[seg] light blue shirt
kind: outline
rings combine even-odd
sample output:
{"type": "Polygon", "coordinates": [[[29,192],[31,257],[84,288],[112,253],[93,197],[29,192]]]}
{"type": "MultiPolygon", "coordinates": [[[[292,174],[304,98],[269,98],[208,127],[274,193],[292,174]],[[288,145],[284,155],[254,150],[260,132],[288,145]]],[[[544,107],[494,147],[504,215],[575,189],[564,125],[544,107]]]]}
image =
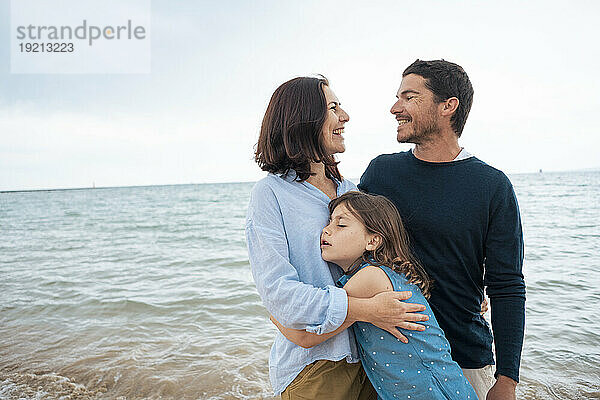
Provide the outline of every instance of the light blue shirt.
{"type": "MultiPolygon", "coordinates": [[[[252,191],[246,220],[246,237],[251,268],[258,292],[268,312],[286,327],[306,330],[313,333],[321,334],[333,331],[343,323],[347,315],[348,301],[347,294],[343,289],[336,287],[335,282],[341,275],[339,268],[321,259],[320,235],[329,218],[328,206],[330,198],[310,183],[294,181],[295,172],[291,171],[287,177],[271,174],[256,183],[252,191]]],[[[337,361],[345,358],[349,363],[359,362],[354,336],[349,329],[307,350],[288,341],[279,331],[272,346],[269,363],[270,380],[276,395],[280,394],[308,364],[318,360],[328,360],[337,361]]],[[[358,190],[352,182],[345,180],[338,182],[337,192],[338,196],[350,190],[358,190]]]]}

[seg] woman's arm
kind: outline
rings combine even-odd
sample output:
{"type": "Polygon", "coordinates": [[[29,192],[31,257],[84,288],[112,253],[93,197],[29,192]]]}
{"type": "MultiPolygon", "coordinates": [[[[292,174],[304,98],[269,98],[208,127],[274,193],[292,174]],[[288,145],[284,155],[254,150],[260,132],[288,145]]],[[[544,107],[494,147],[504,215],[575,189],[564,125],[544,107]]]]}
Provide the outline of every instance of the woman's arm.
{"type": "MultiPolygon", "coordinates": [[[[251,269],[257,290],[267,310],[283,325],[290,328],[306,330],[321,334],[333,331],[341,326],[348,314],[348,299],[345,291],[332,285],[324,287],[316,287],[301,281],[297,270],[290,262],[287,232],[295,227],[284,226],[283,215],[277,197],[268,182],[260,181],[252,191],[246,224],[246,238],[251,269]]],[[[297,230],[303,230],[300,225],[297,230]]]]}
{"type": "Polygon", "coordinates": [[[252,272],[258,292],[269,313],[284,326],[295,329],[300,329],[320,335],[337,330],[346,321],[350,325],[355,321],[369,322],[389,332],[404,342],[408,341],[396,327],[411,330],[416,330],[424,328],[415,322],[427,320],[426,316],[415,312],[425,310],[423,305],[403,302],[411,296],[410,292],[383,292],[369,298],[361,298],[347,295],[345,291],[332,285],[322,288],[301,282],[297,270],[289,262],[288,244],[279,203],[272,189],[265,182],[259,182],[252,191],[246,226],[246,235],[252,272]]]}
{"type": "Polygon", "coordinates": [[[304,348],[311,348],[325,341],[350,327],[355,321],[346,319],[342,325],[334,331],[320,335],[301,330],[293,329],[284,327],[283,325],[272,316],[269,317],[272,322],[287,339],[295,344],[304,348]]]}
{"type": "MultiPolygon", "coordinates": [[[[349,297],[349,313],[354,308],[355,314],[359,317],[364,305],[370,303],[361,303],[361,301],[367,300],[375,305],[385,298],[375,299],[376,296],[384,294],[398,294],[400,299],[404,297],[409,298],[411,292],[394,292],[393,287],[386,274],[380,268],[374,267],[366,267],[354,275],[347,283],[344,287],[349,297]]],[[[298,345],[305,348],[310,348],[336,335],[346,329],[358,320],[372,323],[380,327],[382,316],[366,315],[364,319],[355,319],[348,317],[340,327],[334,331],[326,334],[319,335],[300,330],[287,328],[271,316],[271,320],[285,337],[289,340],[298,345]],[[375,320],[377,324],[373,323],[375,320]]],[[[410,319],[403,322],[414,330],[425,330],[423,326],[408,321],[423,321],[429,319],[426,315],[414,313],[414,311],[423,311],[425,307],[418,304],[411,304],[405,303],[405,305],[414,310],[405,316],[410,319]]],[[[392,334],[404,342],[407,342],[406,338],[397,330],[396,325],[392,325],[392,334]]],[[[393,296],[391,302],[398,302],[393,296]]],[[[388,322],[384,320],[383,325],[387,326],[388,322]]],[[[365,309],[369,309],[368,305],[365,309]]]]}

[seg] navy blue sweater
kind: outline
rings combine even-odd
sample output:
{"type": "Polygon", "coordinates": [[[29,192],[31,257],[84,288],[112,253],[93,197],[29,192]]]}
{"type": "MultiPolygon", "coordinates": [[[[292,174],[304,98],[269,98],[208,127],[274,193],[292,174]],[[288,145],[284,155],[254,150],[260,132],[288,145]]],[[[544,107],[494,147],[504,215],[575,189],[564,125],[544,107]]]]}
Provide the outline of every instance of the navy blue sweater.
{"type": "Polygon", "coordinates": [[[473,157],[453,162],[433,163],[419,160],[410,152],[381,155],[371,161],[358,186],[362,191],[386,196],[396,205],[411,238],[413,250],[434,282],[430,302],[432,308],[451,345],[453,359],[463,368],[480,368],[494,363],[492,349],[492,334],[487,322],[479,313],[485,288],[490,299],[497,360],[497,373],[518,381],[519,369],[524,329],[525,286],[522,273],[523,251],[522,231],[518,204],[510,181],[502,172],[473,157]]]}

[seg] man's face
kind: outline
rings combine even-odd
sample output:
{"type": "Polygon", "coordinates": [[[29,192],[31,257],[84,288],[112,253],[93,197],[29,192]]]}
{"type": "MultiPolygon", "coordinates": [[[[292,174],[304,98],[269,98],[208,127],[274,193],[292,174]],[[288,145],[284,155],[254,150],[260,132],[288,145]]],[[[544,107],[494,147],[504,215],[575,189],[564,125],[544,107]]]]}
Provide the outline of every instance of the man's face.
{"type": "Polygon", "coordinates": [[[439,103],[434,103],[434,95],[425,85],[425,78],[415,74],[408,74],[402,80],[401,85],[397,93],[397,100],[392,107],[390,111],[395,117],[398,122],[397,133],[397,140],[401,143],[413,143],[420,144],[429,140],[439,132],[439,116],[438,109],[439,103]]]}

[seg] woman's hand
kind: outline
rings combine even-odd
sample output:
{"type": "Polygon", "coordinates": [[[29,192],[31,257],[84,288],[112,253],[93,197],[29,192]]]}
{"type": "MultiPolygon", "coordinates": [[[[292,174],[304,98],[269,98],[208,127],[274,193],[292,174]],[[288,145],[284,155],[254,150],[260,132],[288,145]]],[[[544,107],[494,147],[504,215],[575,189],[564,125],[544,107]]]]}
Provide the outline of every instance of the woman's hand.
{"type": "Polygon", "coordinates": [[[349,297],[349,313],[347,318],[339,328],[332,332],[326,334],[318,335],[304,331],[284,327],[271,315],[270,319],[285,337],[297,345],[306,348],[312,347],[324,341],[346,329],[356,321],[368,322],[387,331],[404,343],[408,343],[408,339],[396,328],[423,331],[426,327],[415,322],[427,321],[430,317],[418,313],[426,309],[424,305],[404,302],[412,296],[411,291],[398,292],[386,291],[369,298],[363,298],[349,297]]]}
{"type": "Polygon", "coordinates": [[[348,318],[358,321],[368,322],[382,329],[387,331],[404,343],[408,343],[408,340],[397,328],[422,331],[426,327],[415,322],[427,321],[430,317],[418,313],[425,310],[425,305],[403,302],[412,296],[411,291],[398,292],[390,291],[386,291],[369,298],[361,298],[349,297],[349,311],[352,310],[353,315],[348,315],[348,318]]]}
{"type": "Polygon", "coordinates": [[[430,318],[426,315],[418,313],[426,309],[424,305],[404,302],[413,295],[409,290],[402,292],[385,292],[375,295],[372,299],[375,309],[372,315],[372,321],[367,321],[374,325],[389,332],[404,343],[408,343],[408,339],[396,328],[421,331],[426,330],[425,326],[416,323],[414,322],[426,321],[430,318]]]}
{"type": "Polygon", "coordinates": [[[424,326],[415,322],[427,321],[430,317],[418,313],[426,309],[424,305],[406,302],[412,295],[411,291],[394,292],[392,284],[384,271],[378,267],[370,266],[360,270],[348,281],[344,287],[348,294],[349,303],[347,319],[368,322],[387,331],[404,343],[409,341],[397,328],[412,330],[425,330],[424,326]]]}

